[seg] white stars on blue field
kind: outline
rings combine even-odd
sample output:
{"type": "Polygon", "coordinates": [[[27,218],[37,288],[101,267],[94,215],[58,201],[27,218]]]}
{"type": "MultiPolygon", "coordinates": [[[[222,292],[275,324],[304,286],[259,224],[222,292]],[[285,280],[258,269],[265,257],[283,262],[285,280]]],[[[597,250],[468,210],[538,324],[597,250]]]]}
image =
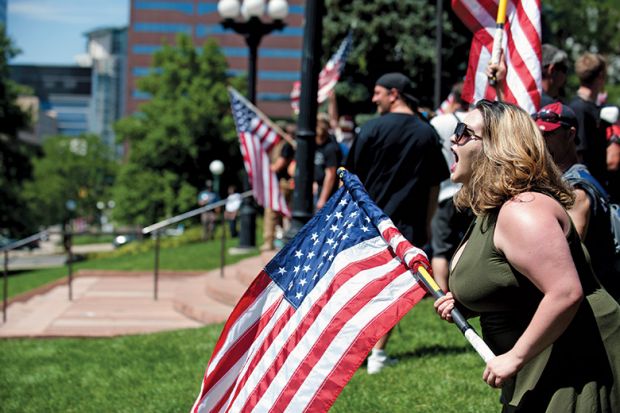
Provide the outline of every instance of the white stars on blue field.
{"type": "Polygon", "coordinates": [[[361,242],[379,236],[377,229],[371,224],[370,220],[352,199],[350,195],[343,187],[327,202],[327,204],[298,234],[295,238],[278,253],[265,269],[270,276],[284,291],[286,299],[296,308],[327,272],[340,252],[361,242]]]}

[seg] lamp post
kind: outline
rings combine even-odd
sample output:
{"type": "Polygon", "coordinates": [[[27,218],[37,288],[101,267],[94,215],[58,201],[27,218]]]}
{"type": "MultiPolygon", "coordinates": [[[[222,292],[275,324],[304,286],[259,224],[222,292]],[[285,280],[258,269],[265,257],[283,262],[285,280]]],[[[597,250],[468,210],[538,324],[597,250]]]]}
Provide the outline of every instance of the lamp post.
{"type": "MultiPolygon", "coordinates": [[[[248,96],[251,103],[256,104],[257,53],[262,37],[276,30],[282,30],[285,26],[283,19],[288,15],[288,4],[286,0],[271,0],[266,4],[266,0],[244,0],[242,4],[237,0],[219,0],[218,5],[218,12],[223,19],[221,23],[224,28],[230,29],[243,36],[249,50],[248,73],[248,96]],[[260,19],[264,15],[272,20],[264,21],[260,19]]],[[[239,249],[253,249],[256,245],[256,209],[252,198],[247,197],[243,201],[239,211],[241,227],[239,237],[239,249]]],[[[243,183],[244,192],[250,189],[246,174],[243,183]]]]}
{"type": "MultiPolygon", "coordinates": [[[[209,169],[212,174],[214,178],[214,185],[213,189],[215,193],[219,195],[220,191],[220,178],[225,169],[224,163],[219,160],[214,160],[209,164],[209,169]]],[[[220,275],[222,279],[224,277],[225,255],[226,231],[224,215],[224,208],[221,208],[220,219],[222,233],[221,236],[220,261],[220,275]]]]}
{"type": "Polygon", "coordinates": [[[318,81],[320,66],[322,27],[322,19],[325,9],[324,0],[314,0],[306,2],[305,10],[305,24],[303,40],[300,107],[296,139],[297,145],[295,156],[296,163],[295,178],[295,187],[293,195],[292,221],[289,230],[284,236],[287,241],[291,240],[310,219],[313,215],[313,204],[312,189],[314,169],[314,162],[316,129],[318,81]]]}

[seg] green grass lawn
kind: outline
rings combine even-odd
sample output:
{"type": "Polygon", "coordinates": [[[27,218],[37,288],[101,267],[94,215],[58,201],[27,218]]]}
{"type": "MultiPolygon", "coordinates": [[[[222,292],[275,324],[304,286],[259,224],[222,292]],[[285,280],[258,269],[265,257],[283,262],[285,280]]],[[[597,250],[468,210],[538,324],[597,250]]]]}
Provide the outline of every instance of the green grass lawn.
{"type": "MultiPolygon", "coordinates": [[[[221,240],[216,238],[215,240],[203,242],[199,241],[200,228],[196,230],[190,230],[185,237],[162,239],[160,253],[160,269],[185,271],[192,270],[207,270],[218,268],[220,264],[220,252],[221,240]]],[[[141,242],[137,242],[110,253],[97,254],[94,258],[72,264],[74,273],[81,269],[124,270],[135,270],[154,271],[154,251],[152,239],[141,242]]],[[[9,277],[8,294],[9,298],[43,285],[68,275],[68,271],[66,267],[52,268],[22,272],[9,277]]],[[[230,255],[227,249],[238,245],[238,239],[227,238],[225,262],[231,264],[249,256],[250,255],[230,255]]],[[[257,246],[262,244],[262,231],[257,231],[257,246]]],[[[4,286],[0,282],[0,297],[2,297],[4,286]]]]}
{"type": "MultiPolygon", "coordinates": [[[[222,326],[214,325],[198,329],[107,339],[26,339],[0,340],[0,412],[187,412],[199,390],[201,378],[222,326]]],[[[339,397],[331,411],[340,413],[389,412],[412,412],[429,413],[468,412],[475,413],[499,411],[498,392],[488,387],[481,379],[484,363],[471,349],[456,327],[440,320],[434,313],[431,300],[425,299],[409,313],[394,332],[387,351],[400,358],[400,363],[376,375],[368,376],[363,367],[358,371],[339,397]]]]}

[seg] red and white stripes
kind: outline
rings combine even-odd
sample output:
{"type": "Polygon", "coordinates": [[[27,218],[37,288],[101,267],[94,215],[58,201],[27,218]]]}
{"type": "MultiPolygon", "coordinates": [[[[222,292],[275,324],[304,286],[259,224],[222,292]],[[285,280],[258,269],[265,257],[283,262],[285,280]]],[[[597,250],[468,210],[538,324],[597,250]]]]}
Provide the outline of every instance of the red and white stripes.
{"type": "Polygon", "coordinates": [[[251,122],[251,132],[240,132],[241,152],[246,170],[257,202],[261,205],[276,211],[278,211],[287,216],[291,215],[288,207],[280,191],[278,180],[274,172],[271,172],[269,154],[276,144],[278,144],[282,138],[266,123],[258,117],[254,117],[251,122]]]}
{"type": "MultiPolygon", "coordinates": [[[[518,105],[530,113],[539,110],[542,87],[541,54],[541,0],[509,0],[508,4],[502,49],[504,50],[507,70],[504,92],[504,100],[518,105]]],[[[485,71],[491,56],[498,4],[498,0],[452,0],[453,10],[474,34],[471,48],[467,73],[462,95],[464,99],[473,103],[483,98],[495,99],[495,91],[489,87],[485,71]]]]}

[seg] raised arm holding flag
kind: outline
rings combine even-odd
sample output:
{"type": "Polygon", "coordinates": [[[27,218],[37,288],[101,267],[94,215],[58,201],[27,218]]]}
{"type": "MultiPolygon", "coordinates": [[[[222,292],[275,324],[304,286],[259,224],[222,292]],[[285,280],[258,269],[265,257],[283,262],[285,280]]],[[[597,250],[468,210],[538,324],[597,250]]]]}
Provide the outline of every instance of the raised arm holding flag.
{"type": "Polygon", "coordinates": [[[502,0],[498,1],[474,0],[452,0],[452,8],[466,26],[473,32],[473,36],[463,94],[464,99],[472,104],[483,98],[494,100],[499,92],[502,100],[516,104],[530,113],[536,112],[540,107],[542,87],[541,54],[541,0],[502,0]],[[503,61],[500,50],[504,51],[506,70],[505,82],[499,82],[493,87],[491,80],[495,77],[493,71],[487,72],[487,66],[497,67],[503,61]]]}

